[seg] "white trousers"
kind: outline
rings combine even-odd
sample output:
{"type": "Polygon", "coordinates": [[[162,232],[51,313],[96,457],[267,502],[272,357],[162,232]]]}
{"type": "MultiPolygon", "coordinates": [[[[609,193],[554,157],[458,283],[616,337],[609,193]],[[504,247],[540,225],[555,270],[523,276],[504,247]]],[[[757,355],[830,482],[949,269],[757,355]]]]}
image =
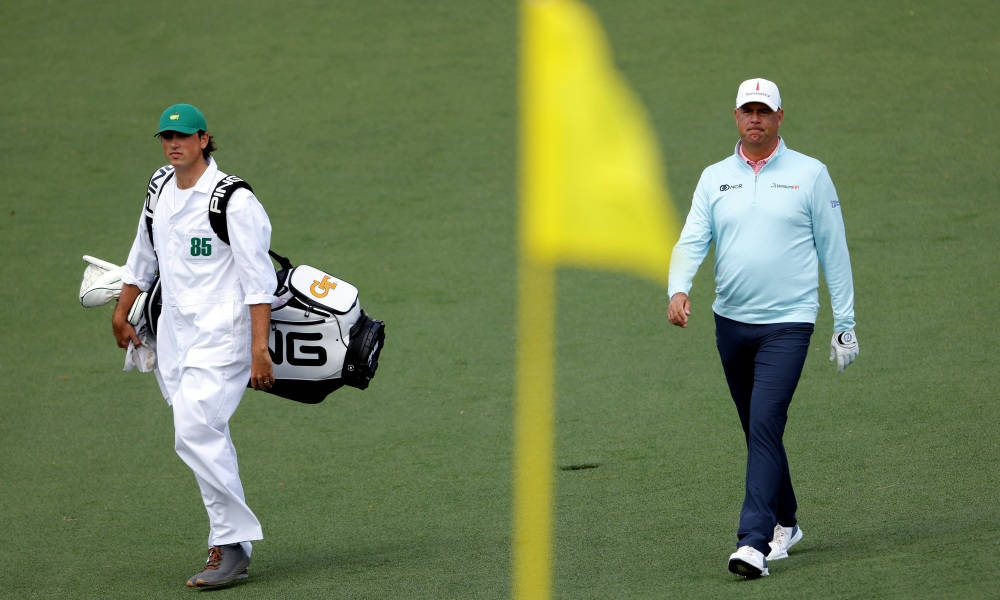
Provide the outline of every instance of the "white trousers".
{"type": "Polygon", "coordinates": [[[229,313],[233,319],[217,314],[227,325],[233,339],[212,351],[196,341],[202,335],[192,335],[187,310],[164,307],[158,327],[158,367],[167,399],[173,410],[176,453],[193,470],[210,523],[208,546],[246,542],[243,547],[250,552],[249,541],[263,538],[260,522],[247,504],[239,473],[236,451],[229,431],[229,420],[239,405],[249,377],[249,316],[244,324],[239,305],[228,311],[220,307],[203,308],[194,312],[202,319],[209,313],[229,313]],[[245,357],[243,352],[232,352],[233,348],[246,348],[245,357]],[[186,339],[195,343],[185,345],[186,339]]]}

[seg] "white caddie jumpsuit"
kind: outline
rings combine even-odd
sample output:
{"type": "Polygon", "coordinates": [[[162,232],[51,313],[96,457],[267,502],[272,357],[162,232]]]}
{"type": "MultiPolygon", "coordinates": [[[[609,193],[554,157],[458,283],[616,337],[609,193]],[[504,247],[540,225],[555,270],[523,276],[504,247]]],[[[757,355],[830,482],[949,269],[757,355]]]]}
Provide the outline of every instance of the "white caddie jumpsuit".
{"type": "Polygon", "coordinates": [[[231,198],[226,212],[230,244],[223,243],[212,230],[208,216],[209,199],[216,183],[226,176],[211,158],[209,167],[192,189],[178,190],[175,177],[165,184],[154,213],[152,245],[142,216],[121,280],[147,291],[159,270],[163,307],[157,326],[157,377],[164,397],[173,408],[176,452],[195,474],[210,521],[209,546],[263,539],[260,523],[246,502],[228,422],[238,406],[249,380],[251,363],[251,322],[248,305],[273,302],[277,278],[268,254],[271,226],[262,205],[248,189],[238,189],[231,198]]]}

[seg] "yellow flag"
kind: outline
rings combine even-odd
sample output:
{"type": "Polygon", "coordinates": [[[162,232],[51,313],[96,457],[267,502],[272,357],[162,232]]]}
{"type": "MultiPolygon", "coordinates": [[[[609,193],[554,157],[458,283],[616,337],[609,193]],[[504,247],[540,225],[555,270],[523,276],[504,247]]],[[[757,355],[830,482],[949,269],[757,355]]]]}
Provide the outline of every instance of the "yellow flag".
{"type": "Polygon", "coordinates": [[[675,214],[663,187],[657,146],[640,105],[613,66],[600,25],[588,9],[575,0],[521,0],[520,109],[520,176],[521,180],[518,335],[515,422],[513,596],[519,600],[547,600],[551,597],[554,416],[554,374],[555,268],[561,264],[631,271],[665,285],[671,245],[678,235],[675,214]]]}
{"type": "Polygon", "coordinates": [[[540,264],[564,264],[630,271],[666,285],[671,245],[677,240],[677,219],[663,184],[659,150],[642,106],[612,64],[607,43],[598,20],[588,8],[575,0],[523,0],[521,62],[521,250],[540,264]]]}

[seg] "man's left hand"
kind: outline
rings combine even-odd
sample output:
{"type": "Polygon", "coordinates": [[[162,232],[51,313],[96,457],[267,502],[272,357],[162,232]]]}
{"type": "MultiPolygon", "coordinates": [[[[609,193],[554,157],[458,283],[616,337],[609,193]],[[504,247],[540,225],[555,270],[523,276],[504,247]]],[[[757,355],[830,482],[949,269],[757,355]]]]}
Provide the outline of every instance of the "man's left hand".
{"type": "Polygon", "coordinates": [[[266,348],[263,352],[254,352],[252,357],[251,372],[251,386],[255,389],[264,391],[268,390],[273,386],[274,382],[273,364],[266,348]]]}
{"type": "Polygon", "coordinates": [[[251,371],[250,384],[254,389],[266,391],[274,385],[274,377],[273,364],[268,347],[270,323],[270,304],[261,303],[249,305],[251,320],[251,371]]]}
{"type": "Polygon", "coordinates": [[[837,372],[842,372],[855,360],[859,353],[859,347],[857,338],[853,328],[852,330],[835,333],[832,338],[829,361],[836,361],[837,372]]]}

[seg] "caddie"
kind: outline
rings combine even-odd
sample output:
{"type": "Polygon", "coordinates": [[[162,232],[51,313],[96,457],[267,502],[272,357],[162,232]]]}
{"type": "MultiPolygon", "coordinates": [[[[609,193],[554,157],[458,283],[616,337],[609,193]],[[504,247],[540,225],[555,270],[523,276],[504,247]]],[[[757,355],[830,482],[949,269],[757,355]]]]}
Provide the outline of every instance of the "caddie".
{"type": "Polygon", "coordinates": [[[230,243],[221,242],[210,225],[208,209],[213,189],[227,174],[220,170],[212,154],[216,147],[203,114],[191,104],[176,104],[163,111],[156,134],[171,169],[162,169],[152,226],[148,229],[144,213],[151,210],[149,193],[122,276],[123,288],[111,321],[118,346],[142,345],[126,315],[139,293],[148,290],[159,272],[163,308],[157,322],[156,373],[163,394],[173,413],[176,452],[194,473],[209,519],[208,558],[203,569],[186,581],[189,587],[216,586],[247,578],[253,541],[262,539],[261,524],[246,502],[228,422],[240,403],[248,381],[256,389],[268,389],[273,383],[273,367],[268,348],[270,313],[276,287],[275,271],[269,257],[271,224],[260,202],[249,189],[238,189],[230,198],[227,217],[230,243]]]}
{"type": "Polygon", "coordinates": [[[717,345],[728,386],[744,432],[747,449],[745,492],[737,534],[737,550],[729,556],[728,570],[747,579],[769,575],[768,562],[787,558],[789,549],[804,537],[798,523],[796,500],[783,440],[789,407],[804,364],[819,307],[818,270],[822,268],[831,299],[834,327],[829,356],[841,372],[859,355],[855,327],[853,280],[841,204],[825,164],[787,147],[778,132],[785,113],[776,83],[756,77],[739,84],[734,112],[739,140],[728,158],[705,168],[697,185],[686,222],[672,255],[668,283],[670,323],[686,328],[692,307],[688,296],[694,275],[714,242],[716,295],[713,305],[717,345]]]}

